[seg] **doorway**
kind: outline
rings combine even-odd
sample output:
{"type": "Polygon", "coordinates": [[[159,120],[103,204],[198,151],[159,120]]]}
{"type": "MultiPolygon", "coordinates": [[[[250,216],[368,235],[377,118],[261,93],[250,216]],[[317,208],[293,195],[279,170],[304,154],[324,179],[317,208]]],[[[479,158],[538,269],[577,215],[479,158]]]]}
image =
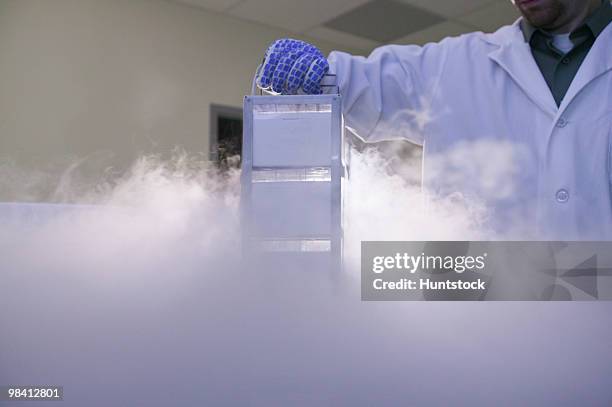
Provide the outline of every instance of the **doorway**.
{"type": "Polygon", "coordinates": [[[240,165],[242,150],[242,136],[243,124],[242,109],[234,107],[218,105],[212,104],[210,110],[210,125],[211,129],[210,146],[210,160],[216,163],[219,168],[223,170],[227,170],[231,168],[238,168],[240,165]]]}

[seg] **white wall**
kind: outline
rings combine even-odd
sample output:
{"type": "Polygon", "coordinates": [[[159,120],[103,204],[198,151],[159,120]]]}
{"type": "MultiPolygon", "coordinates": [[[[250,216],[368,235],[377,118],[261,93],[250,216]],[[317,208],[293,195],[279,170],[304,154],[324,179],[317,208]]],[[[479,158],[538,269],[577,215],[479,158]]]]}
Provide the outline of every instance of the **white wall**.
{"type": "MultiPolygon", "coordinates": [[[[192,152],[208,153],[209,107],[211,103],[241,107],[243,95],[250,91],[251,76],[271,40],[289,35],[276,29],[245,22],[189,6],[161,0],[0,0],[0,157],[11,157],[23,165],[42,167],[60,157],[82,157],[98,151],[112,151],[117,157],[114,163],[128,164],[141,152],[164,152],[178,145],[192,152]]],[[[334,45],[315,41],[327,53],[334,45]]]]}

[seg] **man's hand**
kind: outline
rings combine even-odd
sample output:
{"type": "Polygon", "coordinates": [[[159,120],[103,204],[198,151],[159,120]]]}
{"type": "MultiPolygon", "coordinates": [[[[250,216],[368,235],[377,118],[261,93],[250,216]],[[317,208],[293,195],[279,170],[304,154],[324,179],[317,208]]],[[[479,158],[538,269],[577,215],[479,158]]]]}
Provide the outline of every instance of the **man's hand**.
{"type": "Polygon", "coordinates": [[[268,90],[281,94],[296,94],[300,89],[307,94],[321,94],[321,81],[323,77],[329,70],[329,65],[326,59],[316,47],[303,41],[288,39],[280,39],[270,45],[265,54],[264,61],[257,74],[256,83],[261,89],[268,90]]]}

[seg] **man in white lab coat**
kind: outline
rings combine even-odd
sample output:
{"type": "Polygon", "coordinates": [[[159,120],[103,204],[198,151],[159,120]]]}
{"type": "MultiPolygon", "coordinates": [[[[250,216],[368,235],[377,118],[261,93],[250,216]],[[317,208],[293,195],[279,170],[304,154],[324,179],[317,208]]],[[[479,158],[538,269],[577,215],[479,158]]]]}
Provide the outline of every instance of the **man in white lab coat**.
{"type": "MultiPolygon", "coordinates": [[[[420,47],[391,45],[378,48],[367,58],[334,51],[329,58],[329,70],[337,75],[346,123],[359,136],[369,141],[403,138],[424,146],[424,187],[432,196],[441,197],[451,195],[486,203],[491,209],[491,221],[505,236],[559,239],[612,239],[612,23],[612,7],[609,0],[516,0],[516,5],[524,17],[492,34],[473,33],[420,47]]],[[[321,77],[327,70],[327,62],[313,46],[291,40],[280,40],[270,47],[258,76],[258,85],[282,93],[317,93],[321,77]]]]}

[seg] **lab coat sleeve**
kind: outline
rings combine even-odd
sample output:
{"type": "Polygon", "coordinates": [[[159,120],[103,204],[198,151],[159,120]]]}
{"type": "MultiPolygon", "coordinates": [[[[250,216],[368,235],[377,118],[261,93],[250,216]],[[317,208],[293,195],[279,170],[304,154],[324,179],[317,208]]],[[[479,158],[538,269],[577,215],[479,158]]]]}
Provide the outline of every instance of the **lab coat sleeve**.
{"type": "Polygon", "coordinates": [[[336,74],[338,83],[343,100],[343,110],[346,126],[359,137],[366,141],[406,139],[422,146],[426,137],[428,120],[431,114],[429,110],[436,98],[440,97],[438,86],[443,74],[446,57],[447,40],[440,43],[432,43],[423,47],[412,45],[405,46],[395,45],[384,46],[374,50],[369,57],[354,56],[338,51],[332,52],[329,57],[331,73],[336,74]]]}

